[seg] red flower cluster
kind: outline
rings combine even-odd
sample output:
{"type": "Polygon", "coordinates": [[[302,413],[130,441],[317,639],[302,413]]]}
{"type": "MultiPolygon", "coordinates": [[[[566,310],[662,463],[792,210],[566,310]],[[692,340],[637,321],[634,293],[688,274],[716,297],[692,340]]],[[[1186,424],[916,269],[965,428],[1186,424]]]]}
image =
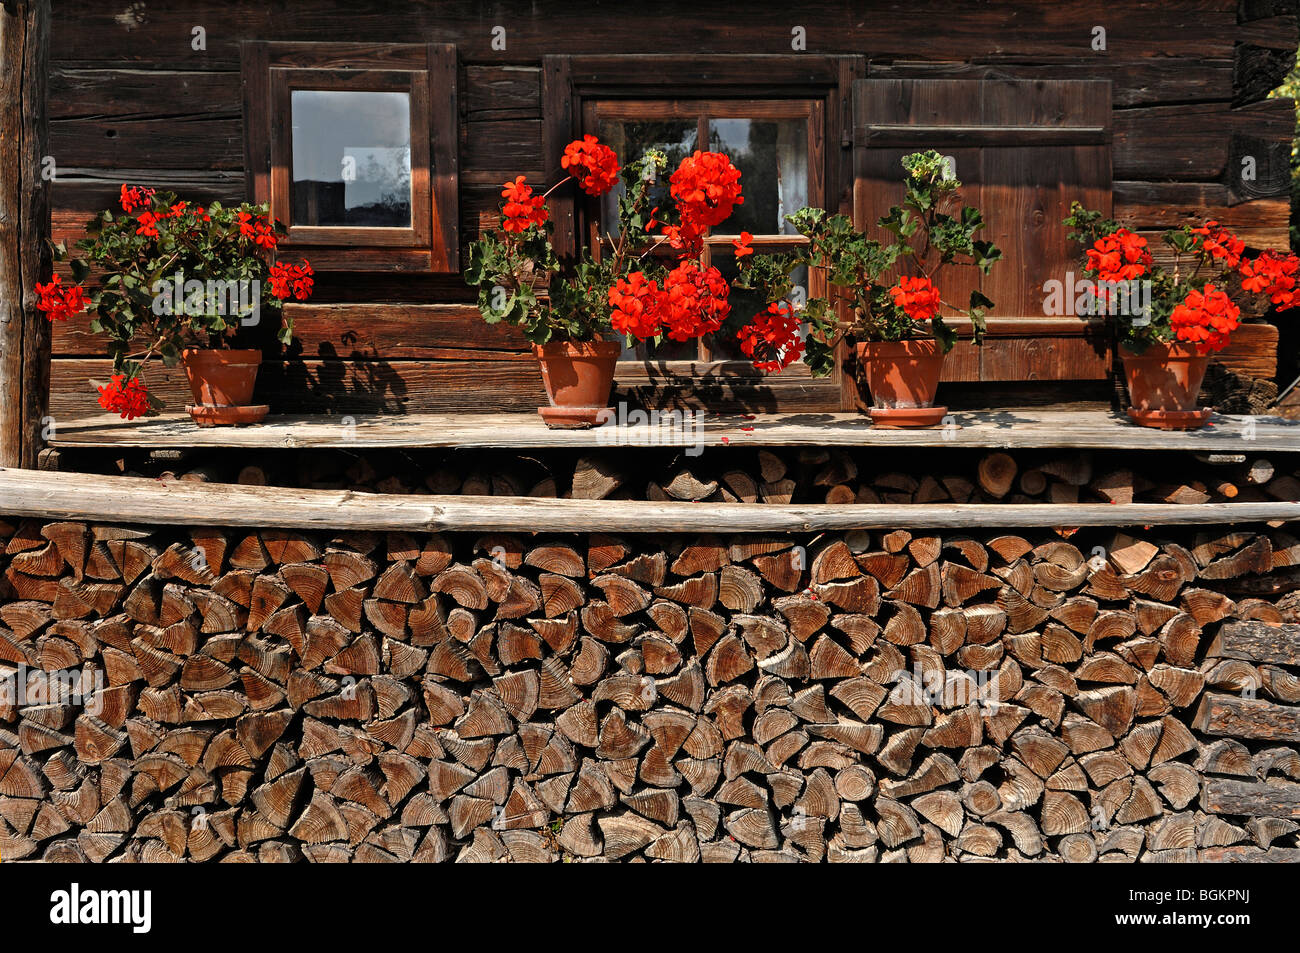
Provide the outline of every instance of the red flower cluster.
{"type": "Polygon", "coordinates": [[[737,336],[743,353],[750,358],[756,368],[767,373],[778,373],[801,358],[805,344],[798,336],[800,322],[787,301],[771,303],[765,311],[755,315],[750,323],[740,330],[737,336]]]}
{"type": "Polygon", "coordinates": [[[1208,221],[1203,227],[1191,229],[1191,234],[1197,237],[1203,253],[1220,260],[1229,268],[1236,268],[1241,260],[1241,256],[1245,246],[1243,241],[1229,231],[1219,227],[1218,221],[1208,221]]]}
{"type": "Polygon", "coordinates": [[[1145,239],[1125,228],[1120,229],[1096,241],[1093,248],[1087,250],[1087,271],[1095,274],[1099,280],[1108,282],[1133,280],[1146,274],[1153,261],[1145,239]]]}
{"type": "Polygon", "coordinates": [[[659,316],[659,304],[662,294],[656,282],[650,280],[641,272],[635,272],[624,278],[619,278],[609,290],[608,299],[612,308],[611,325],[618,333],[644,340],[656,336],[660,325],[659,316]]]}
{"type": "Polygon", "coordinates": [[[585,135],[583,139],[573,141],[565,148],[561,161],[562,167],[574,177],[582,190],[591,195],[598,196],[605,194],[619,182],[619,163],[615,152],[608,146],[601,144],[594,135],[585,135]]]}
{"type": "Polygon", "coordinates": [[[503,208],[503,230],[507,232],[521,233],[533,227],[541,227],[548,219],[548,212],[544,203],[544,197],[534,195],[532,187],[526,184],[526,177],[521,175],[512,182],[505,183],[501,194],[505,201],[503,208]]]}
{"type": "Polygon", "coordinates": [[[630,335],[642,340],[665,335],[672,340],[682,342],[716,332],[730,313],[729,285],[716,267],[700,270],[697,260],[685,259],[666,275],[662,288],[639,271],[618,279],[609,292],[608,299],[612,309],[611,326],[621,334],[630,335]]]}
{"type": "Polygon", "coordinates": [[[663,233],[673,248],[688,254],[696,254],[706,230],[726,221],[736,205],[744,204],[740,183],[741,174],[725,154],[698,151],[684,159],[670,178],[670,192],[681,218],[681,226],[666,226],[663,233]]]}
{"type": "Polygon", "coordinates": [[[940,293],[928,277],[901,277],[897,286],[890,289],[895,305],[903,309],[909,318],[918,322],[931,319],[937,314],[940,303],[940,293]]]}
{"type": "Polygon", "coordinates": [[[122,418],[128,421],[146,414],[149,409],[148,391],[142,381],[137,376],[126,379],[124,375],[113,375],[109,384],[98,388],[100,406],[111,412],[119,413],[122,418]]]}
{"type": "Polygon", "coordinates": [[[140,213],[137,220],[139,226],[136,231],[136,235],[143,235],[149,237],[159,237],[157,223],[163,220],[165,216],[161,216],[151,211],[145,211],[140,213]]]}
{"type": "Polygon", "coordinates": [[[130,213],[136,208],[147,204],[155,193],[155,189],[122,184],[120,194],[120,205],[125,212],[130,213]]]}
{"type": "Polygon", "coordinates": [[[49,321],[63,321],[86,310],[89,304],[83,289],[79,284],[64,288],[61,284],[61,276],[54,275],[52,281],[46,284],[35,284],[35,290],[38,296],[37,310],[44,312],[49,321]]]}
{"type": "Polygon", "coordinates": [[[311,296],[314,284],[314,272],[310,264],[304,259],[301,265],[275,263],[270,266],[271,295],[282,300],[293,298],[300,301],[305,301],[311,296]]]}
{"type": "Polygon", "coordinates": [[[1296,287],[1300,274],[1300,259],[1293,253],[1284,256],[1269,249],[1253,261],[1243,259],[1240,264],[1240,271],[1243,277],[1242,286],[1247,292],[1267,294],[1272,304],[1285,308],[1300,306],[1300,290],[1296,287]]]}
{"type": "Polygon", "coordinates": [[[1223,290],[1217,290],[1212,283],[1207,283],[1202,291],[1190,290],[1183,303],[1176,306],[1170,317],[1170,323],[1178,340],[1195,343],[1199,352],[1204,354],[1220,350],[1228,344],[1230,334],[1238,327],[1240,311],[1223,290]]]}
{"type": "Polygon", "coordinates": [[[738,262],[746,256],[752,256],[754,252],[752,245],[753,238],[752,234],[746,231],[742,231],[739,238],[732,241],[734,249],[734,256],[738,262]]]}
{"type": "Polygon", "coordinates": [[[278,241],[271,220],[253,216],[247,212],[240,212],[237,217],[238,225],[241,237],[252,241],[260,247],[270,250],[277,248],[278,241]]]}
{"type": "Polygon", "coordinates": [[[659,311],[659,323],[671,340],[680,342],[704,336],[718,331],[730,312],[729,285],[715,266],[701,271],[696,259],[685,259],[666,276],[659,311]]]}

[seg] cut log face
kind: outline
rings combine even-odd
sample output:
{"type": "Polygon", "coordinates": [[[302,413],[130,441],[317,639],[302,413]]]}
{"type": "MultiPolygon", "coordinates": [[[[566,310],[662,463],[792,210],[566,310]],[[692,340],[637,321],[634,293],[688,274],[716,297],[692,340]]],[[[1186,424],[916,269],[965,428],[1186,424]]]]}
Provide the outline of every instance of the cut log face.
{"type": "MultiPolygon", "coordinates": [[[[940,535],[904,530],[781,536],[527,536],[505,533],[158,531],[9,520],[0,604],[0,680],[24,671],[50,676],[21,700],[0,696],[0,833],[12,855],[84,861],[168,860],[749,860],[1254,860],[1293,850],[1300,807],[1300,599],[1269,589],[1300,562],[1300,543],[1282,531],[1219,530],[940,535]],[[190,809],[203,809],[207,828],[193,826],[190,809]]],[[[777,498],[788,492],[941,503],[979,498],[1122,493],[1117,473],[1080,456],[1025,462],[991,453],[966,477],[882,472],[841,450],[769,451],[762,474],[678,462],[655,477],[669,498],[777,498]]],[[[571,489],[622,498],[636,485],[624,463],[590,455],[571,489]]],[[[469,480],[509,491],[513,477],[478,469],[469,480]]],[[[1134,496],[1179,493],[1129,474],[1134,496]]],[[[1258,492],[1234,476],[1238,496],[1258,492]]]]}

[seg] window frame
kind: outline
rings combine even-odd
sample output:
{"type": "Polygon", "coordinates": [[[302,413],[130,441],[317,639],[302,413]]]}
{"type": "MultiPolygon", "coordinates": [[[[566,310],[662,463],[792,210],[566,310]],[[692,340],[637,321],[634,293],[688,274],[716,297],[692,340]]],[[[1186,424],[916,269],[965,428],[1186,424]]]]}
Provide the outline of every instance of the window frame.
{"type": "Polygon", "coordinates": [[[459,273],[459,240],[457,60],[454,44],[398,44],[255,42],[241,44],[248,185],[251,201],[270,203],[272,214],[289,228],[279,248],[284,255],[309,257],[318,272],[416,272],[459,273]],[[296,226],[291,224],[292,134],[290,116],[291,92],[301,89],[408,92],[411,106],[411,226],[407,228],[356,226],[296,226]]]}
{"type": "MultiPolygon", "coordinates": [[[[818,100],[822,105],[820,118],[810,125],[810,137],[821,140],[819,171],[823,204],[831,212],[852,212],[852,81],[866,76],[866,57],[855,55],[755,55],[735,54],[688,57],[665,54],[546,56],[543,60],[543,141],[548,181],[559,181],[564,174],[558,163],[564,145],[584,131],[587,102],[621,100],[763,101],[818,100]]],[[[615,382],[625,391],[640,392],[659,406],[714,407],[772,410],[838,409],[849,407],[854,394],[838,359],[829,378],[816,379],[801,361],[775,376],[756,371],[748,361],[731,359],[661,360],[619,361],[615,382]]],[[[575,254],[579,236],[590,236],[592,206],[560,189],[551,199],[556,251],[563,257],[575,254]]],[[[732,235],[711,236],[714,245],[729,245],[732,235]]],[[[813,157],[810,152],[810,196],[814,187],[813,157]]]]}

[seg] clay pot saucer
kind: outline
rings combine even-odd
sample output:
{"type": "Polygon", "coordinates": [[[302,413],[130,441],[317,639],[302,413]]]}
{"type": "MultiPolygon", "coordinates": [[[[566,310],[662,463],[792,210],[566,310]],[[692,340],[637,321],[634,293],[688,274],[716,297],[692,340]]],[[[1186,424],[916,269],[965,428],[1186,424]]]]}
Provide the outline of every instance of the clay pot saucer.
{"type": "Polygon", "coordinates": [[[226,406],[204,405],[187,405],[186,409],[195,423],[200,427],[213,427],[223,425],[250,425],[262,422],[269,413],[269,405],[260,405],[226,406]]]}
{"type": "Polygon", "coordinates": [[[549,429],[589,429],[600,425],[611,419],[615,413],[613,408],[593,406],[588,407],[558,406],[542,406],[537,411],[549,429]]]}
{"type": "Polygon", "coordinates": [[[934,426],[941,423],[947,412],[947,406],[936,407],[892,408],[870,407],[867,412],[871,419],[873,426],[888,429],[898,429],[934,426]]]}
{"type": "Polygon", "coordinates": [[[1141,409],[1130,406],[1127,411],[1129,418],[1134,422],[1143,426],[1167,430],[1191,430],[1204,428],[1214,410],[1208,407],[1195,410],[1185,410],[1141,409]]]}

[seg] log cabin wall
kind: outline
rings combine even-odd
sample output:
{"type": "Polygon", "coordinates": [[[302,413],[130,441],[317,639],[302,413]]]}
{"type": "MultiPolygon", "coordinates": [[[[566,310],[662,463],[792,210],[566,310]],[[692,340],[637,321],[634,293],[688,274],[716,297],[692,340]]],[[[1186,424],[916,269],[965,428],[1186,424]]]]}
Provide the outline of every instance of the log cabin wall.
{"type": "MultiPolygon", "coordinates": [[[[496,208],[500,183],[520,173],[542,182],[553,159],[544,153],[543,57],[560,55],[689,53],[706,66],[714,55],[792,54],[792,30],[805,30],[808,56],[861,56],[868,79],[956,78],[1099,79],[1110,82],[1114,215],[1145,233],[1212,216],[1238,229],[1253,245],[1285,247],[1287,240],[1287,149],[1294,123],[1289,102],[1263,99],[1292,61],[1298,33],[1291,0],[1153,0],[1124,6],[1092,2],[952,4],[930,1],[880,4],[833,2],[790,10],[762,4],[725,21],[678,2],[656,5],[651,16],[613,3],[483,4],[466,0],[409,4],[396,16],[386,3],[299,0],[290,6],[196,0],[165,5],[54,0],[49,81],[50,150],[59,170],[52,191],[55,238],[74,239],[92,212],[112,205],[123,180],[173,190],[193,199],[238,201],[250,195],[239,44],[249,41],[455,44],[458,63],[459,234],[462,245],[477,233],[480,213],[496,208]],[[1237,172],[1244,156],[1255,159],[1256,177],[1246,181],[1237,172]],[[1094,26],[1105,28],[1105,51],[1094,50],[1094,26]]],[[[484,330],[464,285],[455,276],[334,274],[321,275],[312,307],[296,307],[298,339],[283,355],[270,346],[259,387],[276,412],[366,412],[527,410],[542,402],[540,383],[519,336],[508,330],[484,330]]],[[[51,411],[58,420],[97,412],[88,378],[103,377],[108,366],[99,343],[84,326],[55,329],[51,411]]],[[[849,397],[792,375],[766,384],[737,384],[720,376],[693,391],[714,406],[750,409],[839,409],[849,397]]],[[[1004,341],[995,349],[1000,381],[1068,375],[1052,341],[1039,336],[1004,341]]],[[[1227,362],[1258,377],[1274,376],[1275,331],[1261,324],[1243,332],[1227,362]]],[[[186,402],[182,374],[158,370],[155,389],[175,408],[186,402]]],[[[631,386],[629,391],[650,401],[672,401],[673,387],[631,386]]],[[[851,183],[845,179],[827,204],[851,207],[851,183]]],[[[849,148],[853,137],[826,148],[849,148]]]]}
{"type": "Polygon", "coordinates": [[[1295,862],[1300,859],[1300,606],[1294,592],[1300,545],[1291,534],[1263,529],[1084,530],[1066,541],[1048,530],[970,535],[851,532],[808,537],[413,534],[127,526],[0,518],[0,850],[7,861],[525,861],[588,860],[913,862],[998,860],[1295,862]]]}

